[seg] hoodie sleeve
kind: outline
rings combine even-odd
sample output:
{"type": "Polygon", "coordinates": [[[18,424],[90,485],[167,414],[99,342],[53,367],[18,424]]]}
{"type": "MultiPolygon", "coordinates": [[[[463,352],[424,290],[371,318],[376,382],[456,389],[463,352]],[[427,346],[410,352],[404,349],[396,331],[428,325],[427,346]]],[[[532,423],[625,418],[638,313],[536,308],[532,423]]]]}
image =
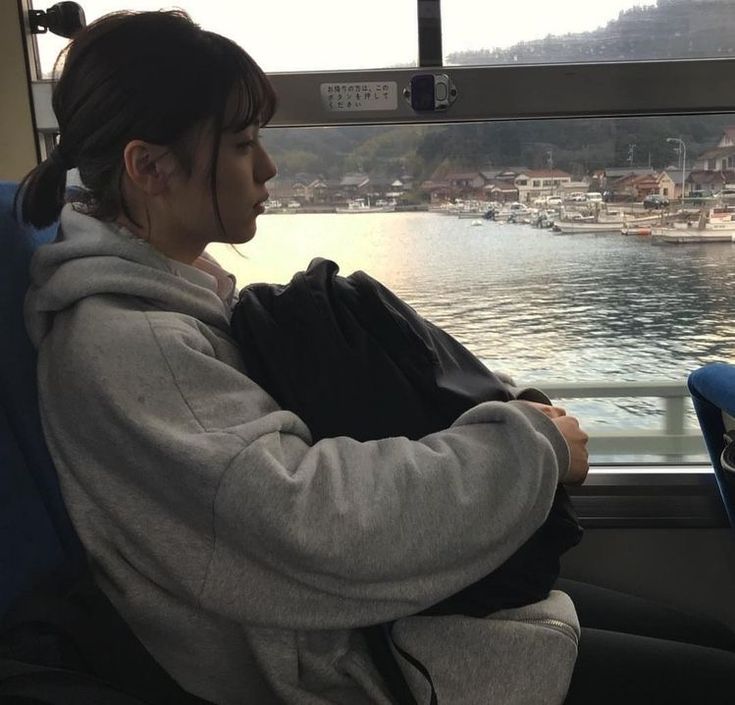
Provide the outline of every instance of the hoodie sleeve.
{"type": "Polygon", "coordinates": [[[415,441],[397,437],[362,443],[342,436],[312,444],[308,429],[296,415],[278,408],[273,400],[222,356],[223,348],[236,358],[233,344],[188,321],[148,312],[96,327],[94,341],[55,342],[75,339],[74,315],[55,323],[52,337],[41,347],[42,403],[48,439],[62,476],[65,496],[80,534],[109,574],[132,570],[167,591],[197,601],[203,609],[247,623],[295,629],[346,628],[392,619],[424,609],[493,570],[518,548],[543,522],[570,461],[565,441],[549,418],[522,402],[487,402],[467,411],[450,428],[415,441]]]}

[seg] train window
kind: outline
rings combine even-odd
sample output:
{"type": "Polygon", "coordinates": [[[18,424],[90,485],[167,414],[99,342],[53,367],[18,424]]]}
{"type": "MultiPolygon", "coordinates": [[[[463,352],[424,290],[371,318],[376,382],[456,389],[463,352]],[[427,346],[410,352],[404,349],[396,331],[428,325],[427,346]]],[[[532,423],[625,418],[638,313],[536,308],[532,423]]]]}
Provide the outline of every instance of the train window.
{"type": "MultiPolygon", "coordinates": [[[[289,2],[286,11],[280,3],[213,3],[206,0],[188,0],[173,4],[188,12],[194,20],[208,29],[233,39],[255,57],[264,70],[269,72],[368,69],[416,65],[417,28],[415,0],[371,0],[369,12],[355,13],[352,3],[335,0],[318,0],[310,2],[289,2]]],[[[88,22],[108,13],[121,10],[159,10],[162,4],[153,0],[86,0],[82,3],[88,22]]],[[[49,76],[58,53],[65,45],[65,40],[48,34],[39,43],[40,75],[49,76]]],[[[50,3],[45,0],[34,0],[33,5],[44,10],[50,3]]]]}
{"type": "Polygon", "coordinates": [[[317,255],[334,259],[346,274],[361,268],[390,286],[422,314],[454,334],[493,369],[509,371],[521,382],[539,385],[589,424],[593,462],[609,464],[661,464],[703,462],[705,452],[685,387],[687,372],[707,362],[734,357],[735,344],[727,332],[733,305],[735,225],[715,230],[721,220],[735,215],[727,193],[702,198],[694,186],[712,176],[703,161],[732,133],[733,116],[629,119],[588,119],[441,125],[363,126],[265,130],[264,140],[281,172],[270,184],[270,211],[260,219],[258,237],[242,248],[243,258],[226,246],[213,246],[213,253],[238,275],[238,281],[285,281],[317,255]]]}
{"type": "MultiPolygon", "coordinates": [[[[562,0],[552,3],[533,0],[516,4],[485,4],[480,7],[472,0],[444,0],[440,9],[444,63],[449,66],[684,59],[735,56],[735,27],[732,19],[731,0],[705,0],[695,3],[684,0],[623,0],[594,4],[580,0],[562,0]]],[[[282,7],[267,3],[244,6],[229,3],[214,7],[204,0],[191,0],[179,4],[199,22],[247,47],[267,72],[370,69],[416,65],[416,49],[418,38],[417,12],[415,0],[374,0],[370,12],[355,17],[350,4],[333,0],[289,4],[285,22],[282,7]]],[[[40,75],[48,76],[64,40],[48,35],[39,46],[40,75]]],[[[83,3],[88,21],[121,8],[115,0],[93,0],[83,3]]],[[[124,4],[127,9],[158,9],[158,4],[149,0],[130,0],[124,4]]],[[[34,7],[45,8],[48,3],[33,0],[34,7]]]]}
{"type": "MultiPolygon", "coordinates": [[[[732,298],[734,251],[731,242],[686,243],[686,238],[716,222],[724,240],[735,177],[729,162],[735,138],[731,83],[735,61],[721,43],[702,44],[692,30],[689,54],[673,62],[674,54],[568,54],[564,57],[490,59],[484,47],[521,45],[536,34],[513,35],[502,45],[491,39],[513,8],[498,9],[484,41],[468,30],[462,44],[454,42],[471,15],[458,0],[441,2],[442,38],[425,18],[435,18],[439,0],[402,3],[382,13],[406,28],[393,53],[388,33],[384,61],[358,61],[335,51],[332,67],[307,51],[280,52],[272,62],[258,30],[249,35],[193,0],[184,6],[204,27],[229,34],[267,68],[279,96],[279,110],[262,136],[281,172],[271,184],[270,211],[261,217],[258,237],[240,253],[213,245],[212,252],[237,274],[240,283],[261,280],[285,282],[315,256],[334,258],[344,274],[361,268],[383,281],[421,312],[456,336],[492,368],[512,373],[520,383],[538,385],[589,425],[592,474],[578,498],[594,521],[720,526],[724,520],[710,466],[685,385],[687,373],[709,360],[730,359],[734,351],[726,329],[732,298]],[[396,100],[367,110],[327,102],[329,86],[388,83],[396,100]],[[457,92],[447,110],[417,111],[406,91],[430,70],[457,92]],[[484,56],[476,65],[468,53],[455,60],[467,48],[484,56]],[[586,233],[573,226],[593,221],[599,226],[586,233]],[[561,233],[539,226],[559,224],[561,233]]],[[[48,80],[33,82],[35,121],[43,152],[55,133],[48,80]]],[[[638,7],[616,6],[609,22],[653,12],[688,13],[689,3],[661,0],[638,7]]],[[[560,41],[609,21],[595,18],[590,25],[547,26],[560,41]]],[[[38,38],[38,49],[52,56],[64,42],[47,36],[38,38]]],[[[89,19],[114,8],[85,2],[89,19]]],[[[699,28],[718,3],[705,1],[699,28]]],[[[330,42],[316,35],[310,40],[322,47],[330,42]]],[[[534,27],[531,12],[523,28],[534,27]]],[[[324,32],[338,31],[331,21],[324,32]]]]}
{"type": "Polygon", "coordinates": [[[472,0],[444,0],[441,8],[444,51],[447,65],[531,64],[569,62],[654,60],[735,56],[734,26],[732,16],[732,3],[728,0],[702,0],[695,3],[688,0],[616,0],[594,4],[581,0],[560,0],[552,3],[536,0],[498,5],[489,3],[479,6],[472,0]]]}

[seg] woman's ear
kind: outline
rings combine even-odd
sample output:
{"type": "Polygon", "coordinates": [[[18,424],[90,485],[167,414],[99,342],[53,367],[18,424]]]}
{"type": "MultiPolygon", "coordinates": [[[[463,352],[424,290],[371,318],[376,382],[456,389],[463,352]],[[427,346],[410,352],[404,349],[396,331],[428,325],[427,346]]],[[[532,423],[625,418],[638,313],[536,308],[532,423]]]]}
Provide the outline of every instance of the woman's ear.
{"type": "Polygon", "coordinates": [[[123,155],[125,172],[133,185],[148,195],[152,196],[159,195],[167,190],[170,178],[176,168],[176,161],[174,156],[168,148],[138,140],[133,140],[126,145],[123,155]]]}

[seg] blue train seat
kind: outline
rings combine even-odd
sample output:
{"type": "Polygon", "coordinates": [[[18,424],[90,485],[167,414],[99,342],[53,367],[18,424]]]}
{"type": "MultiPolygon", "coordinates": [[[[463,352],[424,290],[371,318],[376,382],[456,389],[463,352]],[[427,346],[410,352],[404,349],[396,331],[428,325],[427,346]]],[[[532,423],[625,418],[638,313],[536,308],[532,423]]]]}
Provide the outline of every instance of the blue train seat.
{"type": "Polygon", "coordinates": [[[726,446],[725,432],[733,432],[735,421],[730,419],[735,416],[735,365],[723,363],[710,363],[691,373],[688,379],[688,386],[703,434],[731,526],[735,529],[735,473],[730,462],[723,462],[723,452],[726,446]]]}
{"type": "Polygon", "coordinates": [[[0,576],[0,619],[20,596],[46,580],[73,581],[84,563],[82,547],[71,524],[62,499],[57,476],[43,437],[37,400],[36,353],[26,333],[23,317],[23,303],[29,279],[29,262],[34,249],[40,244],[53,240],[57,230],[56,225],[39,231],[19,224],[13,216],[13,203],[18,184],[0,181],[0,329],[2,333],[0,348],[0,576]]]}

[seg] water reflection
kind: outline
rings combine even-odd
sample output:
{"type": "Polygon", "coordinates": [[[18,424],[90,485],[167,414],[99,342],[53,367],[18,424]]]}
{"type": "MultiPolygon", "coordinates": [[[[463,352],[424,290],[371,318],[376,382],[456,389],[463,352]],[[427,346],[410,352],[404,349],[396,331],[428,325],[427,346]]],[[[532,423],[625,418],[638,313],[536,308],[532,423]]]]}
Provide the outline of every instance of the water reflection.
{"type": "MultiPolygon", "coordinates": [[[[472,228],[469,221],[436,214],[390,214],[354,215],[271,215],[260,218],[257,238],[242,249],[245,259],[226,246],[212,246],[213,254],[238,277],[240,285],[253,281],[284,282],[316,256],[334,259],[344,275],[361,268],[385,283],[426,317],[446,329],[494,369],[510,370],[518,380],[579,382],[584,380],[633,381],[657,379],[684,380],[689,371],[709,361],[735,359],[735,339],[731,333],[735,304],[735,247],[729,244],[685,245],[658,245],[645,238],[606,234],[561,236],[527,226],[490,223],[472,228]]],[[[654,400],[572,401],[564,405],[584,417],[590,427],[626,426],[657,427],[662,411],[654,400]]]]}

